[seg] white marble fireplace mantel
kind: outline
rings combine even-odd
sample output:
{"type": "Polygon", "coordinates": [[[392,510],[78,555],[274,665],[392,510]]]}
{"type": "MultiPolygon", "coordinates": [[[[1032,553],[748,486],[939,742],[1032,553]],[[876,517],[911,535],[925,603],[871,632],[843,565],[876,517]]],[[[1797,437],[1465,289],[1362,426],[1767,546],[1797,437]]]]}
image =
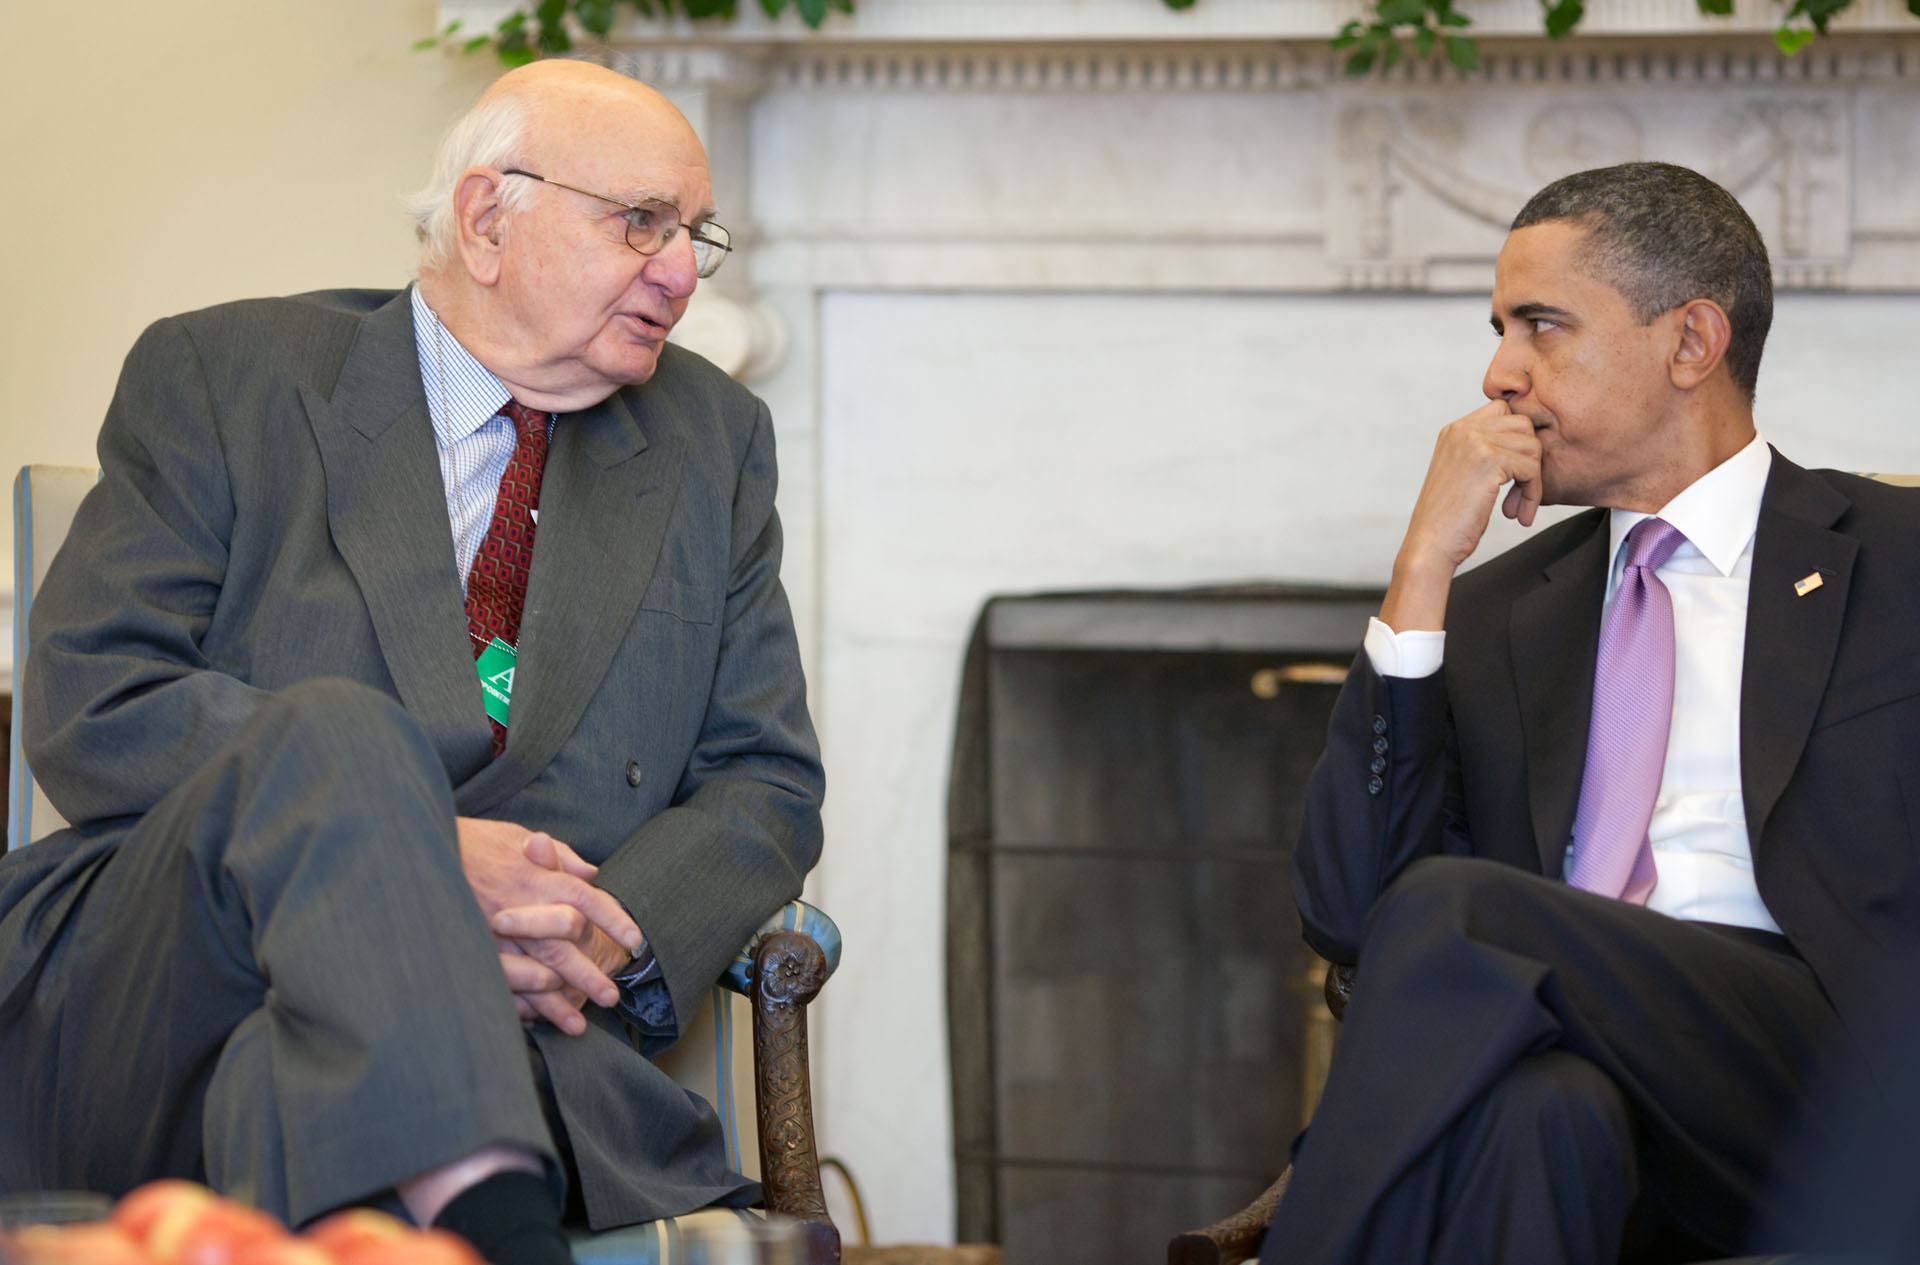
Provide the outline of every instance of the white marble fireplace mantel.
{"type": "MultiPolygon", "coordinates": [[[[828,848],[814,890],[846,931],[846,962],[821,1001],[816,1063],[823,1146],[852,1165],[881,1241],[944,1239],[954,1232],[943,964],[946,768],[962,651],[973,614],[988,595],[1049,589],[1177,586],[1246,579],[1382,583],[1439,425],[1479,404],[1491,267],[1510,218],[1531,191],[1563,172],[1633,158],[1662,158],[1703,169],[1736,190],[1768,238],[1782,297],[1759,388],[1762,432],[1802,464],[1920,471],[1920,427],[1907,368],[1920,330],[1920,25],[1898,0],[1858,0],[1830,38],[1784,59],[1767,38],[1783,7],[1770,0],[1739,0],[1731,20],[1700,18],[1692,0],[1607,0],[1563,43],[1540,37],[1538,0],[1465,1],[1485,56],[1477,74],[1425,62],[1348,80],[1325,41],[1363,6],[1334,0],[1204,0],[1180,14],[1153,0],[865,0],[817,33],[742,0],[736,25],[625,22],[605,57],[679,101],[709,144],[721,217],[742,249],[701,292],[679,334],[746,379],[772,406],[781,447],[786,565],[829,767],[828,848]]],[[[442,5],[474,31],[507,11],[495,2],[442,5]]],[[[1516,530],[1496,523],[1489,548],[1512,544],[1516,530]]]]}
{"type": "MultiPolygon", "coordinates": [[[[1909,289],[1920,285],[1920,161],[1907,104],[1920,75],[1920,25],[1898,0],[1859,0],[1835,25],[1836,35],[1788,59],[1767,38],[1782,9],[1774,0],[1741,0],[1731,18],[1703,18],[1689,0],[1624,0],[1595,7],[1576,37],[1555,43],[1541,36],[1537,0],[1468,5],[1486,58],[1472,75],[1429,60],[1356,80],[1342,76],[1326,38],[1363,6],[1331,0],[1204,0],[1182,13],[1151,0],[867,0],[817,31],[744,1],[735,24],[625,20],[605,56],[681,101],[714,150],[717,188],[747,241],[724,289],[741,284],[969,288],[1472,291],[1484,289],[1505,222],[1533,187],[1569,169],[1653,154],[1700,166],[1746,197],[1778,255],[1783,286],[1822,289],[1909,289]],[[1863,172],[1854,158],[1884,141],[1893,161],[1863,172]],[[1152,247],[1171,233],[1186,246],[1176,259],[1152,247]]],[[[471,30],[486,29],[508,5],[443,4],[471,30]]]]}

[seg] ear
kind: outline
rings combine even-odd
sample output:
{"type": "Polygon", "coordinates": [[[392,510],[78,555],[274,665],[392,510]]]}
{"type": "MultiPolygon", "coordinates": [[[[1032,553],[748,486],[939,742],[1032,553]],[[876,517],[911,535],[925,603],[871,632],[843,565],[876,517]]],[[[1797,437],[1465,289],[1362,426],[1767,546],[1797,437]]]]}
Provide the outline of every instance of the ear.
{"type": "Polygon", "coordinates": [[[1678,337],[1670,364],[1670,379],[1677,389],[1690,390],[1703,384],[1723,362],[1731,336],[1730,322],[1724,310],[1711,299],[1694,299],[1676,310],[1678,337]]]}
{"type": "Polygon", "coordinates": [[[454,189],[453,200],[456,250],[471,278],[482,286],[492,286],[499,279],[506,238],[505,214],[499,202],[499,171],[486,167],[473,167],[462,174],[454,189]]]}

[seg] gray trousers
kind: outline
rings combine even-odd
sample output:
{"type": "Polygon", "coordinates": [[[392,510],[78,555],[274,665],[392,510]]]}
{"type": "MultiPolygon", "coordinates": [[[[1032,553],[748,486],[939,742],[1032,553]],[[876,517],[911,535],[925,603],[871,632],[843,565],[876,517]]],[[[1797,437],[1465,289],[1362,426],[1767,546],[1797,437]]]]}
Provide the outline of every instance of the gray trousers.
{"type": "Polygon", "coordinates": [[[437,754],[395,701],[346,681],[314,681],[278,693],[219,755],[147,813],[83,881],[88,885],[48,955],[23,1012],[0,1030],[0,1171],[18,1186],[89,1189],[115,1195],[160,1175],[197,1179],[299,1224],[492,1144],[514,1144],[555,1160],[522,1034],[488,929],[459,866],[451,791],[437,754]]]}

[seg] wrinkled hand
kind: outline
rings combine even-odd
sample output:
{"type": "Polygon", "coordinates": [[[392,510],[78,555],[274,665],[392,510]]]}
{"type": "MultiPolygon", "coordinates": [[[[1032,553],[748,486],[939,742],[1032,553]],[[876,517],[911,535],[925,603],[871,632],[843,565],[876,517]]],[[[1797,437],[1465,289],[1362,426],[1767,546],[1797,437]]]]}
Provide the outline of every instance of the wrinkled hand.
{"type": "Polygon", "coordinates": [[[1512,412],[1504,399],[1494,400],[1443,428],[1399,552],[1381,619],[1397,632],[1443,627],[1446,597],[1454,574],[1480,544],[1497,499],[1505,515],[1531,527],[1541,502],[1541,446],[1528,416],[1512,412]],[[1503,499],[1500,488],[1510,485],[1503,499]]]}
{"type": "Polygon", "coordinates": [[[543,1017],[574,1036],[585,1031],[585,1018],[578,1012],[588,998],[606,1007],[618,1003],[618,987],[610,977],[645,942],[632,919],[614,896],[589,884],[597,869],[560,841],[510,823],[460,817],[457,824],[463,869],[494,934],[502,965],[523,1022],[543,1017]]]}

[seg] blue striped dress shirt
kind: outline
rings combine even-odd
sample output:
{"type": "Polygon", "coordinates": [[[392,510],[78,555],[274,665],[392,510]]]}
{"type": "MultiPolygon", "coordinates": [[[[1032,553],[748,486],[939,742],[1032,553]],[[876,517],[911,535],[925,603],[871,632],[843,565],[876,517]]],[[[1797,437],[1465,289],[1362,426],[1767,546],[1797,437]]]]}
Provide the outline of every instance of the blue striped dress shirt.
{"type": "MultiPolygon", "coordinates": [[[[410,290],[419,367],[436,445],[455,554],[463,589],[473,560],[486,535],[495,506],[500,481],[517,442],[513,422],[499,412],[512,397],[504,385],[444,329],[415,284],[410,290]]],[[[677,1036],[674,1009],[651,945],[647,946],[616,979],[622,990],[622,1005],[646,1038],[659,1042],[677,1036]]],[[[555,420],[550,414],[548,435],[551,440],[555,420]]]]}

